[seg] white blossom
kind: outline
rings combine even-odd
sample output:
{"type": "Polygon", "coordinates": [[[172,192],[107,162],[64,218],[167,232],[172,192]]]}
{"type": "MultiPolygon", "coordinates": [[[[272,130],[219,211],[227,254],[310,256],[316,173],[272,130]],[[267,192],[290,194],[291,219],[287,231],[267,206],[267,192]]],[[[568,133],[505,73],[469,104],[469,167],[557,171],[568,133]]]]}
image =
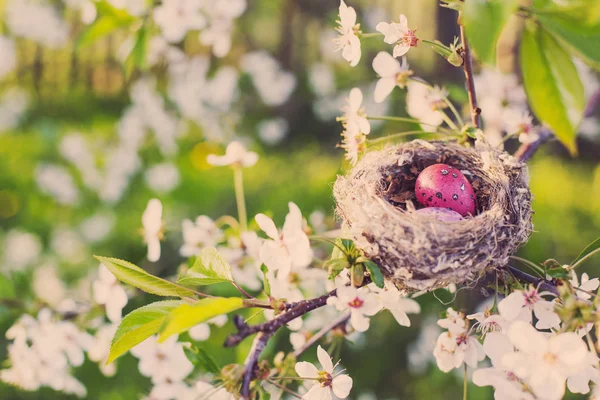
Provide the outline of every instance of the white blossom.
{"type": "Polygon", "coordinates": [[[142,223],[144,236],[144,240],[148,247],[147,259],[153,263],[159,260],[161,252],[160,241],[163,237],[162,205],[159,199],[151,199],[148,204],[142,216],[142,223]]]}
{"type": "Polygon", "coordinates": [[[187,358],[183,350],[183,345],[177,341],[177,335],[170,337],[161,343],[157,343],[157,336],[152,336],[136,346],[130,352],[139,359],[139,363],[138,367],[141,374],[150,378],[154,384],[166,382],[179,382],[186,378],[193,370],[193,365],[187,358]]]}
{"type": "Polygon", "coordinates": [[[201,12],[201,6],[202,4],[200,0],[163,0],[162,3],[153,10],[153,16],[156,23],[161,29],[162,36],[169,42],[174,43],[182,41],[189,30],[199,30],[205,27],[207,23],[206,19],[201,12]]]}
{"type": "Polygon", "coordinates": [[[38,258],[42,250],[42,244],[40,238],[34,234],[16,229],[9,231],[5,236],[2,248],[3,260],[3,270],[20,270],[33,264],[38,258]]]}
{"type": "Polygon", "coordinates": [[[345,374],[339,372],[337,373],[333,371],[337,365],[333,365],[332,361],[329,355],[321,346],[318,346],[317,355],[322,369],[319,369],[309,362],[298,362],[295,367],[296,373],[302,378],[310,378],[310,380],[306,380],[304,384],[310,389],[301,397],[306,400],[332,400],[334,397],[342,399],[348,397],[353,383],[352,378],[345,374]]]}
{"type": "Polygon", "coordinates": [[[571,278],[569,281],[572,286],[577,289],[575,291],[575,295],[580,298],[585,300],[589,300],[591,298],[591,294],[587,292],[595,293],[600,285],[600,280],[597,278],[590,279],[588,273],[583,273],[581,276],[581,280],[578,279],[576,272],[573,269],[571,272],[571,278]]]}
{"type": "Polygon", "coordinates": [[[560,319],[554,311],[555,302],[545,300],[542,296],[552,294],[545,292],[540,292],[531,284],[526,290],[518,290],[513,292],[505,298],[498,304],[498,308],[500,315],[509,321],[520,319],[531,322],[532,318],[532,310],[538,320],[535,326],[539,329],[547,329],[557,327],[560,323],[560,319]]]}
{"type": "Polygon", "coordinates": [[[357,136],[361,134],[368,135],[370,132],[371,128],[364,109],[362,106],[363,98],[362,91],[358,88],[353,88],[350,92],[345,104],[342,108],[343,115],[338,119],[342,122],[346,135],[351,136],[357,136]]]}
{"type": "Polygon", "coordinates": [[[284,281],[288,276],[293,267],[300,268],[307,267],[312,261],[313,254],[308,237],[303,229],[303,221],[301,211],[295,203],[288,202],[289,212],[286,217],[284,225],[281,231],[278,230],[272,219],[263,214],[257,214],[255,219],[261,230],[266,233],[269,238],[262,244],[259,255],[262,262],[268,267],[270,271],[277,271],[277,278],[284,281]]]}
{"type": "Polygon", "coordinates": [[[214,155],[212,154],[207,157],[207,162],[212,165],[217,166],[222,166],[229,165],[233,166],[250,167],[256,164],[258,160],[258,154],[251,151],[247,151],[242,143],[238,141],[233,141],[227,146],[225,155],[221,156],[214,155]]]}
{"type": "Polygon", "coordinates": [[[173,164],[169,162],[157,164],[148,168],[145,173],[145,181],[149,188],[156,192],[161,194],[168,193],[175,189],[180,184],[180,176],[178,168],[173,164]]]}
{"type": "Polygon", "coordinates": [[[447,94],[445,90],[437,86],[431,87],[424,83],[411,81],[407,85],[408,92],[406,100],[407,108],[407,112],[413,117],[420,120],[424,129],[427,130],[435,129],[444,122],[443,112],[442,109],[446,107],[444,100],[447,94]]]}
{"type": "Polygon", "coordinates": [[[400,57],[404,55],[413,47],[417,46],[418,40],[415,35],[415,31],[408,28],[407,18],[402,14],[400,14],[399,23],[391,22],[392,23],[381,22],[376,26],[376,30],[384,34],[384,42],[390,44],[394,44],[393,53],[393,57],[400,57]]]}
{"type": "Polygon", "coordinates": [[[359,332],[365,332],[369,329],[370,321],[368,317],[374,315],[381,310],[381,306],[376,295],[372,293],[366,288],[357,288],[350,286],[337,288],[336,296],[332,296],[327,300],[327,304],[334,306],[340,311],[351,311],[350,323],[355,330],[359,332]]]}
{"type": "Polygon", "coordinates": [[[339,36],[334,41],[337,51],[341,50],[343,58],[350,63],[352,67],[356,66],[360,60],[361,56],[361,44],[357,33],[359,26],[356,22],[357,17],[355,9],[352,7],[347,6],[344,0],[340,0],[338,25],[337,29],[339,36]]]}
{"type": "Polygon", "coordinates": [[[4,78],[8,74],[13,71],[17,64],[17,59],[14,41],[5,36],[0,36],[0,58],[2,61],[0,64],[0,79],[4,78]]]}
{"type": "Polygon", "coordinates": [[[105,306],[106,313],[110,321],[117,324],[121,319],[122,314],[122,310],[128,302],[128,296],[124,289],[119,283],[114,275],[108,270],[104,264],[100,264],[98,271],[98,279],[95,280],[92,285],[93,296],[95,301],[99,304],[105,306]]]}
{"type": "Polygon", "coordinates": [[[374,102],[381,103],[389,95],[396,86],[403,88],[406,86],[406,78],[411,74],[405,57],[403,58],[401,63],[393,57],[388,52],[379,52],[374,59],[372,64],[373,68],[380,78],[376,85],[374,95],[374,102]]]}

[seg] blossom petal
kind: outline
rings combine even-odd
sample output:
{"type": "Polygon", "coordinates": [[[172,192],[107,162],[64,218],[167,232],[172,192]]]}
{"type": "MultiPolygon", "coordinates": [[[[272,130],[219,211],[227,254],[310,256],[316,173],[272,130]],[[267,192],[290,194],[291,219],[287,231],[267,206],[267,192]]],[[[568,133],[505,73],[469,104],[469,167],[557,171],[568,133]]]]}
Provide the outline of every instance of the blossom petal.
{"type": "Polygon", "coordinates": [[[351,377],[347,375],[339,375],[333,379],[332,385],[332,389],[334,393],[338,398],[343,399],[347,397],[352,389],[353,381],[351,377]]]}
{"type": "Polygon", "coordinates": [[[374,92],[374,100],[376,103],[380,103],[384,101],[391,92],[392,92],[396,85],[396,82],[394,78],[380,78],[377,83],[374,92]]]}
{"type": "Polygon", "coordinates": [[[398,44],[394,47],[393,52],[393,57],[397,58],[402,56],[406,54],[409,50],[410,49],[410,45],[402,43],[403,44],[398,44]]]}
{"type": "Polygon", "coordinates": [[[157,236],[153,238],[148,238],[148,240],[147,247],[148,245],[147,259],[152,262],[156,262],[160,259],[161,251],[160,241],[157,236]]]}
{"type": "Polygon", "coordinates": [[[319,361],[323,368],[323,370],[331,374],[333,371],[333,364],[331,358],[327,352],[319,345],[317,351],[317,356],[319,361]]]}
{"type": "Polygon", "coordinates": [[[297,362],[295,368],[296,372],[300,377],[309,378],[317,378],[318,376],[318,369],[312,364],[308,362],[297,362]]]}
{"type": "Polygon", "coordinates": [[[498,310],[501,316],[510,321],[516,319],[521,311],[525,304],[523,293],[520,291],[515,291],[502,300],[498,305],[498,310]]]}
{"type": "Polygon", "coordinates": [[[145,232],[150,235],[154,236],[159,232],[162,226],[162,203],[157,199],[151,199],[148,204],[142,216],[142,224],[145,232]]]}
{"type": "Polygon", "coordinates": [[[262,231],[263,230],[271,239],[278,240],[279,238],[279,233],[272,219],[261,213],[255,216],[255,220],[262,231]]]}
{"type": "Polygon", "coordinates": [[[356,23],[357,15],[355,9],[352,7],[347,6],[343,0],[341,0],[339,8],[339,14],[341,26],[347,29],[352,28],[356,23]]]}
{"type": "Polygon", "coordinates": [[[351,315],[350,321],[352,326],[356,331],[361,332],[366,332],[369,328],[370,324],[370,320],[359,312],[352,312],[351,315]]]}
{"type": "Polygon", "coordinates": [[[508,336],[512,344],[518,349],[524,352],[535,355],[540,355],[545,353],[548,347],[548,342],[545,336],[528,323],[521,321],[515,321],[510,327],[508,331],[508,336]]]}

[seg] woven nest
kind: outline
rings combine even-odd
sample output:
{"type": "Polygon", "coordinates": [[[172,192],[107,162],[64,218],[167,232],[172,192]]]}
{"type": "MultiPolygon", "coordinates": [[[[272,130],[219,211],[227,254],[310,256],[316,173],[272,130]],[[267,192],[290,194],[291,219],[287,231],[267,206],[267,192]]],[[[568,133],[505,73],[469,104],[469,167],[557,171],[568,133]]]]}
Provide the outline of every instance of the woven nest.
{"type": "Polygon", "coordinates": [[[528,185],[528,168],[505,152],[498,151],[478,141],[476,148],[466,148],[458,144],[415,140],[378,151],[369,152],[346,176],[339,176],[333,188],[337,204],[337,213],[349,235],[371,260],[377,263],[386,277],[402,288],[410,291],[440,288],[452,283],[472,283],[487,271],[506,265],[509,257],[527,240],[532,230],[531,194],[528,185]],[[420,207],[416,201],[414,191],[416,178],[424,168],[437,163],[449,164],[461,170],[472,185],[477,197],[477,215],[455,222],[443,222],[431,216],[414,212],[420,207]]]}

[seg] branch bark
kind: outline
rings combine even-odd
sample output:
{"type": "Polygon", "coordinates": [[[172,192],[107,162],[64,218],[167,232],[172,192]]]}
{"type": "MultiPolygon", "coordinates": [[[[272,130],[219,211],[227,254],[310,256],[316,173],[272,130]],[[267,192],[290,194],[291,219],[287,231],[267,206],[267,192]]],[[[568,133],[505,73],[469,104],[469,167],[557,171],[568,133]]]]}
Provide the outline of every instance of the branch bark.
{"type": "Polygon", "coordinates": [[[558,296],[559,294],[556,285],[553,281],[540,278],[530,275],[512,266],[509,265],[505,268],[517,279],[532,284],[542,291],[546,291],[554,294],[558,296]]]}
{"type": "Polygon", "coordinates": [[[474,82],[472,59],[470,48],[467,41],[463,25],[459,23],[461,40],[463,47],[462,58],[463,56],[463,69],[465,76],[469,100],[472,126],[481,128],[481,110],[478,106],[474,82]]]}

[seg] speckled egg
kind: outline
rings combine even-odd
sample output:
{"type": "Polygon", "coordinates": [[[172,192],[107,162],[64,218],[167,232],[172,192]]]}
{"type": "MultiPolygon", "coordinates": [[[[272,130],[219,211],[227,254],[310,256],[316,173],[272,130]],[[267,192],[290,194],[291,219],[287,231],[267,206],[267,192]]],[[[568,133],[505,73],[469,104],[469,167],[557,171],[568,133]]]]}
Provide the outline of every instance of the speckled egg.
{"type": "Polygon", "coordinates": [[[434,207],[426,207],[428,208],[423,208],[416,211],[416,213],[421,215],[433,217],[443,222],[454,222],[459,221],[464,219],[460,214],[455,211],[446,208],[434,207]]]}
{"type": "Polygon", "coordinates": [[[434,207],[443,208],[454,211],[464,217],[471,215],[475,215],[476,209],[476,200],[474,191],[470,183],[462,173],[457,169],[446,164],[434,164],[424,169],[417,178],[415,188],[415,194],[418,202],[426,207],[434,207]]]}

